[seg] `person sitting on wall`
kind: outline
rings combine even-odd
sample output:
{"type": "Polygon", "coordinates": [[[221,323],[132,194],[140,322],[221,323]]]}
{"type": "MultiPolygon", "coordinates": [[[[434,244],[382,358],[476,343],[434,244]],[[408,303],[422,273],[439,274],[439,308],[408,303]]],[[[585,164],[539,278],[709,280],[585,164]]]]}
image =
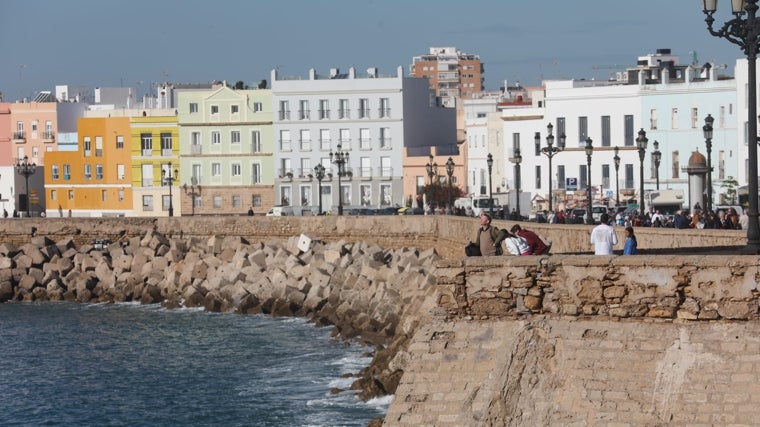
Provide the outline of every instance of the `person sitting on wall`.
{"type": "Polygon", "coordinates": [[[514,234],[523,238],[526,240],[530,249],[530,253],[534,255],[541,255],[549,253],[549,248],[539,236],[534,232],[526,229],[522,229],[519,224],[515,224],[510,231],[514,234]]]}
{"type": "Polygon", "coordinates": [[[501,243],[507,236],[507,231],[499,229],[491,224],[492,217],[487,213],[482,213],[480,217],[480,226],[478,229],[475,243],[480,249],[482,256],[502,255],[503,252],[501,243]]]}

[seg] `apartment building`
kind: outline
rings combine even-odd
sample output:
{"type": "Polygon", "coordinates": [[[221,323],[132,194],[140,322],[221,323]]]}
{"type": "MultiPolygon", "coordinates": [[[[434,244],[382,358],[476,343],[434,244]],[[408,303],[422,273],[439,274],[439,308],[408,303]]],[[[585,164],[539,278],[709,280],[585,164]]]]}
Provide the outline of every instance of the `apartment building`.
{"type": "Polygon", "coordinates": [[[275,203],[291,207],[303,214],[316,214],[320,208],[337,213],[339,202],[346,209],[404,205],[409,196],[417,194],[418,181],[426,176],[423,162],[410,162],[409,157],[427,160],[429,155],[457,155],[455,111],[438,106],[425,80],[404,76],[402,67],[398,67],[395,75],[381,75],[376,68],[369,68],[365,74],[359,74],[352,66],[346,74],[335,68],[324,76],[311,69],[307,79],[281,76],[274,69],[271,74],[274,116],[275,203]],[[324,178],[319,180],[314,170],[319,165],[324,168],[324,178]]]}
{"type": "Polygon", "coordinates": [[[133,209],[132,216],[180,216],[182,212],[180,200],[180,190],[178,186],[180,165],[179,158],[179,135],[178,118],[174,115],[143,116],[139,115],[130,117],[131,134],[128,142],[130,149],[131,157],[133,209]]]}
{"type": "Polygon", "coordinates": [[[455,47],[431,47],[428,54],[413,57],[412,63],[410,67],[410,75],[414,77],[423,77],[428,79],[430,87],[440,99],[442,104],[449,108],[456,108],[460,100],[469,96],[483,91],[484,69],[479,56],[462,52],[455,47]]]}
{"type": "Polygon", "coordinates": [[[265,214],[269,208],[275,204],[273,187],[275,172],[273,160],[272,91],[266,89],[240,90],[229,88],[225,84],[218,88],[205,90],[176,90],[180,145],[180,163],[178,183],[183,215],[209,214],[214,215],[244,215],[251,207],[255,214],[265,214]]]}

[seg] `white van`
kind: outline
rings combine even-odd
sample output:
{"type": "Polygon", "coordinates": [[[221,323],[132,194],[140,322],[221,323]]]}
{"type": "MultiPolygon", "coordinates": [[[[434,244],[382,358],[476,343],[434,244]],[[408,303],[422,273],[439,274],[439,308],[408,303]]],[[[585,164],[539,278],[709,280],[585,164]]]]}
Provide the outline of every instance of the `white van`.
{"type": "Polygon", "coordinates": [[[292,206],[274,206],[267,212],[266,216],[294,216],[294,212],[292,206]]]}
{"type": "Polygon", "coordinates": [[[592,217],[594,221],[594,223],[599,223],[601,218],[602,213],[608,213],[609,210],[607,206],[601,205],[592,205],[592,217]]]}

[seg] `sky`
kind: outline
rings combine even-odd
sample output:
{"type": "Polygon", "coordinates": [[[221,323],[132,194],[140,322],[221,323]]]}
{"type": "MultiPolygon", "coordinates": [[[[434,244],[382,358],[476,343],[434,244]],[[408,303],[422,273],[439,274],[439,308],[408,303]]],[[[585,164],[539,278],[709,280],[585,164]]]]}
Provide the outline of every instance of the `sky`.
{"type": "MultiPolygon", "coordinates": [[[[359,73],[376,66],[381,74],[393,74],[400,65],[407,76],[413,56],[428,54],[430,47],[455,47],[465,53],[479,55],[484,65],[485,89],[494,90],[506,84],[537,85],[544,79],[607,79],[614,70],[634,66],[638,57],[667,47],[684,62],[727,64],[726,74],[733,75],[736,60],[744,56],[738,46],[708,34],[700,0],[242,0],[149,0],[0,0],[0,90],[8,102],[65,84],[77,87],[133,87],[142,95],[154,82],[205,83],[216,80],[241,81],[254,87],[276,68],[280,75],[307,77],[309,68],[326,75],[331,67],[346,70],[353,65],[359,73]]],[[[716,15],[716,26],[730,18],[730,2],[723,0],[716,15]]]]}

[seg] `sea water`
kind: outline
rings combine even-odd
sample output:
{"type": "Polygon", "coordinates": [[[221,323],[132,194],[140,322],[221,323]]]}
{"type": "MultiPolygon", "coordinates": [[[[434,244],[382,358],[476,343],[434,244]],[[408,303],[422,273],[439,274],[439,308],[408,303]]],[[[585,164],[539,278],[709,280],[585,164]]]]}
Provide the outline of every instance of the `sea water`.
{"type": "Polygon", "coordinates": [[[317,328],[303,319],[205,312],[193,309],[166,310],[156,305],[48,303],[0,303],[0,426],[357,426],[365,426],[371,419],[385,416],[391,398],[362,402],[354,392],[330,393],[333,388],[348,389],[354,379],[344,375],[357,372],[371,361],[366,355],[368,349],[331,340],[330,328],[317,328]]]}

